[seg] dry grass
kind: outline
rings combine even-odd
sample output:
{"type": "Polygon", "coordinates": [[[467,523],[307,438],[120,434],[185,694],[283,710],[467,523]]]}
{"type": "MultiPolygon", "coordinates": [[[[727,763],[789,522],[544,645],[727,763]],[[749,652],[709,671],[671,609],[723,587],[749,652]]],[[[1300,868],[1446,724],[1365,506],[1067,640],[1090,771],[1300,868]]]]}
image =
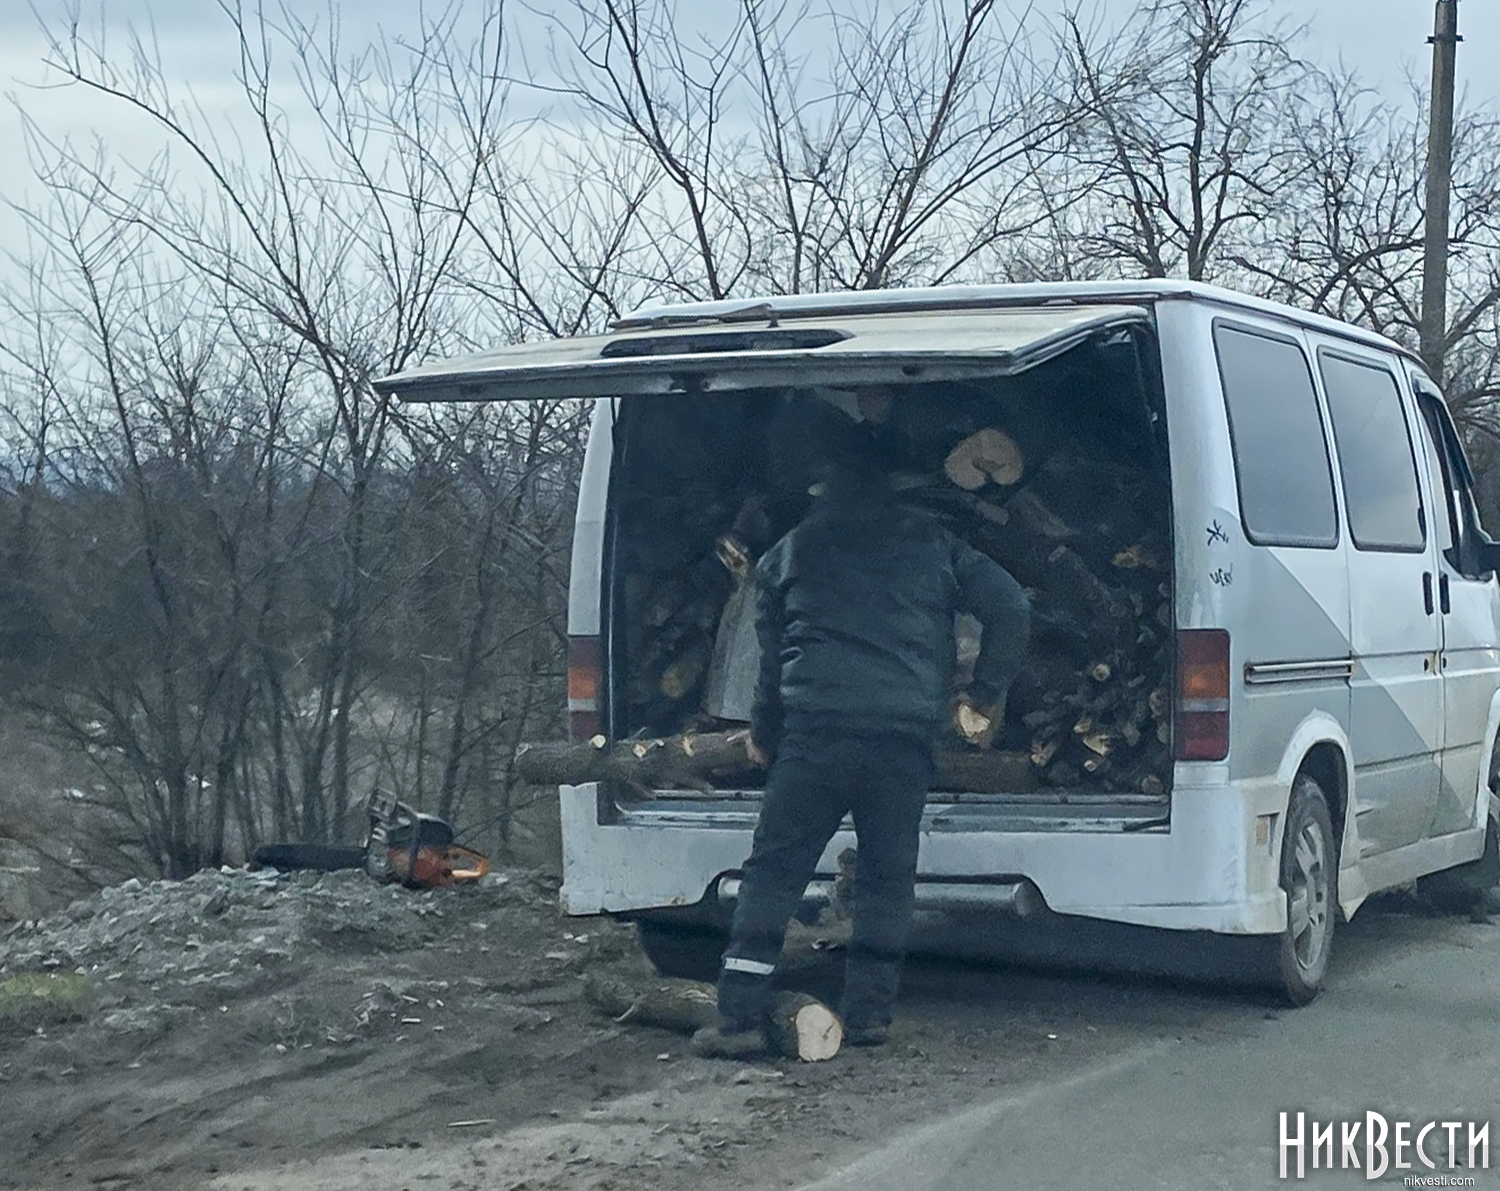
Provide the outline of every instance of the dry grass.
{"type": "Polygon", "coordinates": [[[73,973],[22,973],[0,981],[0,1031],[17,1029],[27,1031],[81,1019],[86,1016],[96,997],[97,985],[90,976],[73,973]]]}

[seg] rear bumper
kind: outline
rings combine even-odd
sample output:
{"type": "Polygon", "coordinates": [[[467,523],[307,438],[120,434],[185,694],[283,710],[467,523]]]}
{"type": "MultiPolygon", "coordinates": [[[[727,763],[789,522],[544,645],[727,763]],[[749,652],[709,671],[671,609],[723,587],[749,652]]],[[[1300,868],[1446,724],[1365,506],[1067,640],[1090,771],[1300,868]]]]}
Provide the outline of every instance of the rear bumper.
{"type": "MultiPolygon", "coordinates": [[[[1001,914],[1024,919],[1042,912],[1044,908],[1040,895],[1032,884],[1024,879],[1006,882],[956,882],[927,880],[916,885],[916,911],[1001,914]]],[[[808,886],[804,894],[802,912],[816,914],[831,905],[836,897],[835,882],[816,878],[808,886]]],[[[740,878],[730,876],[717,881],[709,897],[727,912],[736,903],[741,885],[740,878]]]]}
{"type": "MultiPolygon", "coordinates": [[[[1285,811],[1285,792],[1268,785],[1228,784],[1220,766],[1182,766],[1173,796],[1170,829],[1102,832],[987,830],[969,823],[960,828],[929,822],[923,825],[918,868],[919,883],[1030,881],[1050,911],[1161,928],[1236,934],[1273,934],[1285,924],[1285,897],[1277,882],[1280,831],[1272,829],[1266,841],[1256,844],[1256,817],[1285,811]],[[1188,784],[1193,777],[1210,779],[1203,785],[1188,784]]],[[[569,914],[620,912],[697,905],[721,875],[736,873],[750,850],[754,816],[730,814],[599,824],[596,785],[561,788],[564,872],[563,904],[569,914]]],[[[840,831],[827,848],[818,869],[825,876],[836,872],[836,854],[855,843],[852,831],[840,831]]]]}

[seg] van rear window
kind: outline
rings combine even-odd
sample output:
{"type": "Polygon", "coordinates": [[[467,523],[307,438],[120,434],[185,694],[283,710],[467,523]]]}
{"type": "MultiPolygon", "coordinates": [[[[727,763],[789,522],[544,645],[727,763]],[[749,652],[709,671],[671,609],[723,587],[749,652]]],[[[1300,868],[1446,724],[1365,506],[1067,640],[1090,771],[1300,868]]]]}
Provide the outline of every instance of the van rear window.
{"type": "Polygon", "coordinates": [[[1250,541],[1264,545],[1333,547],[1338,539],[1331,464],[1308,361],[1297,343],[1219,323],[1214,333],[1231,434],[1243,526],[1250,541]]]}

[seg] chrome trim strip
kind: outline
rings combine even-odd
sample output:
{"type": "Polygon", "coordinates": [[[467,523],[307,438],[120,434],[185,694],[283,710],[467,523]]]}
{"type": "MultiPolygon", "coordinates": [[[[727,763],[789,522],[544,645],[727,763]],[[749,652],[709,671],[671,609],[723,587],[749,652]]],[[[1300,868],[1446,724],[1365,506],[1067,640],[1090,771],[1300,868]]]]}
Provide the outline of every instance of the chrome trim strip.
{"type": "MultiPolygon", "coordinates": [[[[956,910],[1005,912],[1021,918],[1032,917],[1045,908],[1046,903],[1040,892],[1030,880],[1023,878],[1012,882],[996,883],[931,881],[918,877],[914,888],[915,908],[921,910],[952,911],[956,910]]],[[[835,881],[816,879],[808,884],[803,896],[804,907],[821,909],[831,904],[835,896],[835,881]]],[[[716,893],[720,905],[727,908],[737,901],[742,882],[739,877],[727,876],[717,882],[716,893]]],[[[727,958],[723,964],[727,970],[730,962],[727,958]]]]}
{"type": "Polygon", "coordinates": [[[1247,663],[1244,668],[1244,679],[1247,685],[1262,685],[1347,679],[1352,678],[1354,670],[1354,661],[1351,657],[1307,661],[1289,662],[1247,663]]]}

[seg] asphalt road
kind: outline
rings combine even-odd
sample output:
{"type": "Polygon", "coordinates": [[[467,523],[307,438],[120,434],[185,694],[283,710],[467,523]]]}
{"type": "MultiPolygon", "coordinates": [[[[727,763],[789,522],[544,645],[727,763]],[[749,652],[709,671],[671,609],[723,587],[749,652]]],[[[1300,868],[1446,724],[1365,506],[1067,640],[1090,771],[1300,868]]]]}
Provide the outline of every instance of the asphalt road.
{"type": "Polygon", "coordinates": [[[1384,1139],[1389,1162],[1380,1181],[1400,1186],[1409,1177],[1475,1177],[1474,1185],[1500,1187],[1500,926],[1455,918],[1427,918],[1375,905],[1342,926],[1328,989],[1313,1005],[1299,1010],[1259,1011],[1227,1005],[1220,1028],[1149,1042],[1051,1083],[968,1108],[890,1141],[803,1191],[975,1191],[986,1188],[1150,1189],[1257,1188],[1296,1184],[1296,1149],[1288,1149],[1288,1180],[1279,1179],[1279,1113],[1306,1113],[1305,1186],[1350,1187],[1367,1183],[1366,1112],[1381,1113],[1393,1134],[1384,1139]],[[1342,1137],[1335,1136],[1334,1169],[1312,1170],[1311,1122],[1356,1122],[1355,1151],[1360,1169],[1342,1169],[1342,1137]],[[1424,1142],[1435,1169],[1425,1167],[1410,1148],[1401,1155],[1412,1169],[1396,1169],[1393,1131],[1398,1121],[1413,1122],[1407,1141],[1428,1121],[1440,1122],[1424,1142]],[[1468,1122],[1491,1122],[1489,1169],[1467,1170],[1468,1122]],[[1445,1121],[1458,1121],[1457,1170],[1449,1170],[1445,1121]]]}

